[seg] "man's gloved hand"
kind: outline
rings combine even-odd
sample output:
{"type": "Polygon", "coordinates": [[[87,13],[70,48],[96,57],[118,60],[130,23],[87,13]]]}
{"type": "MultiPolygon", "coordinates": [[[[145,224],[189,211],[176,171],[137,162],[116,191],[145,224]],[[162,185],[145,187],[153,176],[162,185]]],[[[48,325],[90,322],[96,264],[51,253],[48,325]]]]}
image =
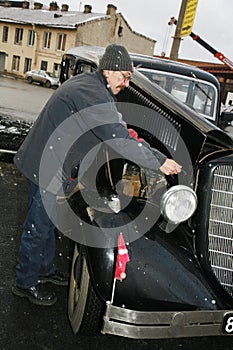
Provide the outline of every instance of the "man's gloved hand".
{"type": "Polygon", "coordinates": [[[130,135],[130,137],[134,138],[135,139],[139,142],[143,142],[145,140],[142,138],[138,137],[138,136],[137,132],[133,129],[129,128],[128,131],[130,135]]]}

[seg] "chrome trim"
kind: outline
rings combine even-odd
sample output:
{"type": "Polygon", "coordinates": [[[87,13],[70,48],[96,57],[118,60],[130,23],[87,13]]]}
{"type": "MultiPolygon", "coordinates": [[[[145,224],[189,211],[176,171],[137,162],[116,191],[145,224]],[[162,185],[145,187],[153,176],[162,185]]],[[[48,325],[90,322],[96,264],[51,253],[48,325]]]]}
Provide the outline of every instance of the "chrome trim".
{"type": "Polygon", "coordinates": [[[174,185],[169,190],[164,193],[161,199],[161,213],[166,220],[172,223],[177,224],[184,221],[188,220],[192,216],[195,211],[197,207],[197,198],[196,194],[190,187],[183,185],[174,185]],[[185,192],[189,194],[189,198],[185,197],[183,194],[185,192]],[[167,204],[171,201],[171,198],[173,198],[172,203],[172,211],[171,209],[171,205],[167,204]],[[175,194],[179,193],[183,195],[177,198],[175,194]],[[178,207],[183,209],[181,213],[178,209],[177,211],[178,207]],[[170,205],[170,210],[167,209],[170,205]],[[175,202],[174,200],[175,197],[175,202]]]}
{"type": "Polygon", "coordinates": [[[147,311],[137,311],[115,306],[111,304],[107,304],[106,311],[104,317],[103,327],[101,332],[104,333],[137,339],[158,339],[173,338],[188,337],[211,336],[222,335],[222,323],[224,316],[228,313],[233,313],[228,310],[196,311],[177,311],[172,312],[164,311],[155,311],[151,312],[147,311]]]}
{"type": "Polygon", "coordinates": [[[4,149],[0,149],[0,153],[6,153],[11,154],[15,154],[18,152],[16,151],[8,150],[4,149]]]}
{"type": "Polygon", "coordinates": [[[233,226],[233,169],[232,165],[219,165],[214,169],[211,192],[210,212],[208,233],[209,241],[209,258],[212,269],[216,277],[221,284],[230,295],[233,296],[233,277],[232,279],[233,271],[233,226]]]}

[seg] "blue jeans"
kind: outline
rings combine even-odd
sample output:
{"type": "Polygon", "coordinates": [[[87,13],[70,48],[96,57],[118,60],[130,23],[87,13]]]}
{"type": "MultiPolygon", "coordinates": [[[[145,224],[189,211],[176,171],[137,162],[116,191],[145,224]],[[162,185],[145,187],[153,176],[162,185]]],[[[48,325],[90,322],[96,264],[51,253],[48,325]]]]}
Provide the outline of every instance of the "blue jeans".
{"type": "Polygon", "coordinates": [[[54,231],[55,227],[54,223],[50,220],[51,214],[55,220],[56,199],[54,194],[44,191],[41,192],[39,187],[33,183],[29,181],[28,204],[28,212],[23,226],[23,230],[16,269],[16,286],[18,287],[27,289],[38,284],[39,276],[47,276],[53,274],[55,270],[54,262],[55,248],[55,235],[54,231]],[[50,211],[49,216],[46,212],[42,200],[46,200],[50,211]]]}

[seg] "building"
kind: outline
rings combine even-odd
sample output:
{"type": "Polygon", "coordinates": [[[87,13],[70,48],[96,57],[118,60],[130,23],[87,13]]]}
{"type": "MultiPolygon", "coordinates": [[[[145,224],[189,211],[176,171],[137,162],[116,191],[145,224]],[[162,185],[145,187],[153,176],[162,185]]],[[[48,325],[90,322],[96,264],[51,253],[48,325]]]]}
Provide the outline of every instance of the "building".
{"type": "Polygon", "coordinates": [[[0,72],[4,72],[14,74],[18,76],[23,76],[26,71],[33,69],[41,69],[58,74],[59,65],[64,51],[74,46],[89,45],[106,47],[109,43],[114,43],[126,46],[129,51],[151,55],[153,55],[154,47],[156,41],[143,35],[133,31],[121,13],[117,13],[117,9],[113,4],[108,4],[106,13],[93,13],[91,5],[84,5],[84,11],[69,11],[69,6],[64,4],[59,8],[56,2],[51,2],[47,10],[42,3],[34,2],[34,7],[30,9],[30,5],[28,1],[0,1],[0,40],[1,44],[0,49],[0,72]]]}

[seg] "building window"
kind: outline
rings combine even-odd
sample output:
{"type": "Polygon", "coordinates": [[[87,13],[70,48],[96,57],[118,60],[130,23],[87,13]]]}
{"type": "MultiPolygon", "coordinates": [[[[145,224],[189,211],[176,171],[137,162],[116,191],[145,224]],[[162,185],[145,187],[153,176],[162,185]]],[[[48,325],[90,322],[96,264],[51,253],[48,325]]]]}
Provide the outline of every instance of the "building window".
{"type": "Polygon", "coordinates": [[[48,63],[47,61],[43,61],[42,59],[41,64],[41,65],[40,69],[46,71],[47,71],[48,63]]]}
{"type": "Polygon", "coordinates": [[[118,36],[121,37],[123,36],[123,27],[120,25],[118,28],[118,36]]]}
{"type": "Polygon", "coordinates": [[[57,36],[57,47],[56,49],[61,51],[65,51],[66,39],[66,34],[62,34],[58,33],[57,36]]]}
{"type": "Polygon", "coordinates": [[[32,59],[28,58],[25,58],[24,71],[24,73],[31,70],[32,59]]]}
{"type": "Polygon", "coordinates": [[[44,49],[48,49],[50,48],[51,38],[51,32],[44,32],[43,43],[43,47],[44,49]]]}
{"type": "Polygon", "coordinates": [[[13,56],[12,65],[12,70],[15,71],[19,71],[20,60],[20,56],[13,55],[15,56],[13,56]]]}
{"type": "Polygon", "coordinates": [[[21,28],[16,28],[15,31],[15,39],[14,43],[20,45],[22,44],[23,33],[23,29],[21,28]]]}
{"type": "Polygon", "coordinates": [[[7,42],[8,40],[8,29],[10,29],[6,26],[3,26],[2,41],[3,42],[7,42]]]}
{"type": "Polygon", "coordinates": [[[35,38],[35,31],[33,30],[29,30],[28,33],[28,46],[34,46],[35,38]]]}

